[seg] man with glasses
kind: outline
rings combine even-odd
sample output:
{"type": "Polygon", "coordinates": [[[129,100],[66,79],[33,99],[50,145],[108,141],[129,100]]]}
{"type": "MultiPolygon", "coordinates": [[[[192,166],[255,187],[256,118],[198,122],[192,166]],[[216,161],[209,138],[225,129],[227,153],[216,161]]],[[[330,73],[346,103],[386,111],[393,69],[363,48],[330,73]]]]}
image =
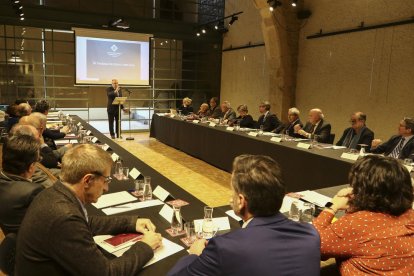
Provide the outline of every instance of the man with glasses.
{"type": "Polygon", "coordinates": [[[414,119],[410,118],[405,118],[401,120],[398,129],[398,134],[391,137],[388,141],[383,143],[380,139],[375,139],[372,141],[371,150],[372,153],[383,154],[392,157],[400,159],[414,159],[414,119]]]}
{"type": "Polygon", "coordinates": [[[370,129],[366,127],[366,115],[361,112],[356,112],[351,115],[350,124],[351,122],[351,127],[347,128],[343,133],[342,137],[340,139],[336,144],[338,146],[344,146],[351,149],[355,149],[359,150],[361,147],[361,145],[366,145],[364,146],[370,147],[371,143],[374,138],[374,133],[370,129]]]}
{"type": "Polygon", "coordinates": [[[153,251],[161,245],[162,236],[155,232],[155,227],[149,219],[144,219],[133,216],[89,216],[85,206],[87,204],[97,202],[99,197],[109,189],[112,160],[109,154],[95,145],[83,144],[69,150],[62,159],[61,181],[40,194],[30,207],[22,224],[17,245],[16,270],[16,275],[136,275],[141,268],[153,257],[153,251]],[[103,255],[94,241],[93,235],[114,234],[137,232],[143,233],[143,238],[124,253],[121,257],[114,259],[109,259],[103,255]]]}

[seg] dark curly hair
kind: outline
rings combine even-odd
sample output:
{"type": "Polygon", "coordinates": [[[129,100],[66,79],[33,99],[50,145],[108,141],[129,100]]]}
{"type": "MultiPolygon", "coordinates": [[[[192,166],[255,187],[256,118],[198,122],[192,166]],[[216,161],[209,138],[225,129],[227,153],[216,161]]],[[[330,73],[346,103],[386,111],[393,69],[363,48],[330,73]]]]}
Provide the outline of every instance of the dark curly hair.
{"type": "Polygon", "coordinates": [[[49,102],[48,104],[48,101],[47,101],[43,99],[44,100],[39,100],[36,104],[34,110],[34,112],[38,112],[41,113],[46,114],[47,110],[48,112],[50,108],[49,102]]]}
{"type": "Polygon", "coordinates": [[[349,202],[352,212],[365,210],[373,212],[389,214],[395,216],[399,216],[411,208],[414,199],[413,188],[410,175],[407,169],[397,160],[393,158],[374,155],[370,155],[358,160],[352,167],[349,176],[350,185],[353,189],[353,197],[349,202]]]}

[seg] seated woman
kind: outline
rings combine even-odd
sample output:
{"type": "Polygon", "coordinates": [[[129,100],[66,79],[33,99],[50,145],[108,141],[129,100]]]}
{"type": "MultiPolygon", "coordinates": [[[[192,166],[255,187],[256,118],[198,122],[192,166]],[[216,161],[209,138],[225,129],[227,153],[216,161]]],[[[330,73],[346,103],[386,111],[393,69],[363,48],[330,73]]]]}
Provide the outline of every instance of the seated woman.
{"type": "Polygon", "coordinates": [[[313,222],[320,235],[321,241],[321,252],[322,258],[335,257],[342,275],[382,274],[409,275],[414,271],[414,230],[413,189],[409,172],[400,162],[392,158],[370,155],[359,160],[352,166],[349,177],[351,188],[342,189],[332,200],[332,205],[324,210],[313,222]],[[337,210],[347,210],[346,214],[333,224],[332,220],[337,210]]]}
{"type": "Polygon", "coordinates": [[[198,110],[197,115],[198,115],[200,119],[201,118],[208,116],[209,112],[209,105],[206,103],[202,103],[204,104],[201,104],[199,111],[198,110]]]}
{"type": "Polygon", "coordinates": [[[193,113],[193,107],[191,107],[192,100],[190,98],[186,97],[185,97],[182,102],[182,106],[180,106],[177,110],[177,111],[181,111],[181,114],[184,115],[190,115],[188,114],[193,113]]]}
{"type": "Polygon", "coordinates": [[[251,115],[248,114],[248,109],[247,105],[241,104],[243,105],[238,106],[237,111],[239,114],[239,116],[233,121],[233,125],[235,123],[237,123],[243,128],[254,128],[254,121],[251,115]]]}

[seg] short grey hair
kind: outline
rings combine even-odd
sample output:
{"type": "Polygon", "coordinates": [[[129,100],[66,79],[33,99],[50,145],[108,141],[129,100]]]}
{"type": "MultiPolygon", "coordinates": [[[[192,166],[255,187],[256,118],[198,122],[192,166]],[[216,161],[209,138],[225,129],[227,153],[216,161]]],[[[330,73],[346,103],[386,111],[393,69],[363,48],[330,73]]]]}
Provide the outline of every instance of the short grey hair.
{"type": "Polygon", "coordinates": [[[270,102],[268,101],[262,101],[259,106],[264,106],[266,111],[269,111],[271,107],[270,102]]]}
{"type": "Polygon", "coordinates": [[[229,101],[223,101],[222,104],[223,105],[227,108],[230,109],[231,107],[231,105],[229,101]]]}
{"type": "Polygon", "coordinates": [[[242,111],[248,113],[248,109],[247,105],[243,104],[241,105],[239,105],[237,109],[237,111],[242,111]]]}
{"type": "Polygon", "coordinates": [[[293,107],[288,110],[288,114],[293,114],[298,116],[300,115],[300,111],[295,107],[293,107]]]}
{"type": "Polygon", "coordinates": [[[317,108],[314,108],[310,110],[310,112],[314,112],[318,113],[319,117],[322,119],[324,119],[324,115],[321,109],[317,108]]]}
{"type": "Polygon", "coordinates": [[[99,173],[103,175],[103,171],[108,168],[112,167],[112,160],[109,154],[101,148],[95,145],[87,144],[83,144],[72,148],[67,151],[62,158],[61,177],[62,181],[72,185],[78,183],[86,174],[95,172],[99,173]]]}

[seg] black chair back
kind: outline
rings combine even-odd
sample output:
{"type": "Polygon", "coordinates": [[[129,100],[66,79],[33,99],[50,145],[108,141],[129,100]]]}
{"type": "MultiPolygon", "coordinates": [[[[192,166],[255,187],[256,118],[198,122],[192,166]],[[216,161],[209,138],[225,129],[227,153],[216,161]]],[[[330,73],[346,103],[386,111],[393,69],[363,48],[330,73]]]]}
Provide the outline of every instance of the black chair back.
{"type": "Polygon", "coordinates": [[[328,145],[329,144],[333,144],[335,138],[335,134],[333,134],[331,133],[329,137],[328,145]]]}
{"type": "Polygon", "coordinates": [[[5,238],[0,245],[0,270],[7,274],[8,275],[14,275],[15,257],[16,247],[17,237],[15,233],[8,233],[5,238]]]}

